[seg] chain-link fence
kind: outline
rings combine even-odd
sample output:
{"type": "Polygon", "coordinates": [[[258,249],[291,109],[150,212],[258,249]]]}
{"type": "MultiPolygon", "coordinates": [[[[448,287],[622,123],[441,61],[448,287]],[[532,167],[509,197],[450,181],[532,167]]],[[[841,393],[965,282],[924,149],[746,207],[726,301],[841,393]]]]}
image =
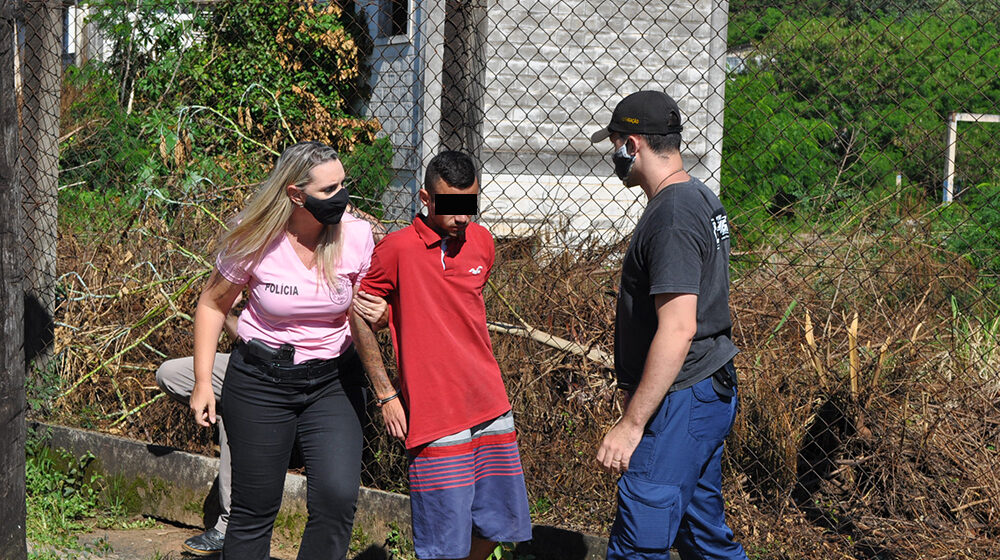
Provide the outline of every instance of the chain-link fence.
{"type": "MultiPolygon", "coordinates": [[[[304,138],[330,143],[343,153],[355,205],[393,230],[413,218],[425,163],[443,147],[472,153],[482,169],[481,221],[497,237],[497,262],[486,297],[495,351],[515,408],[534,521],[603,534],[613,516],[614,482],[593,461],[598,442],[620,413],[609,361],[620,258],[645,201],[613,177],[609,147],[588,142],[621,97],[639,89],[663,89],[679,101],[684,117],[685,167],[721,194],[733,231],[732,306],[742,406],[724,461],[730,524],[754,558],[991,558],[1000,553],[1000,380],[999,253],[1000,9],[991,1],[685,2],[586,0],[407,0],[236,2],[181,0],[90,1],[24,4],[17,35],[19,100],[31,289],[56,326],[53,358],[34,369],[29,395],[35,415],[208,452],[211,436],[193,426],[188,411],[163,398],[152,377],[161,360],[191,353],[192,312],[220,233],[284,146],[304,138]]],[[[365,485],[405,492],[405,458],[372,412],[363,474],[365,485]]]]}

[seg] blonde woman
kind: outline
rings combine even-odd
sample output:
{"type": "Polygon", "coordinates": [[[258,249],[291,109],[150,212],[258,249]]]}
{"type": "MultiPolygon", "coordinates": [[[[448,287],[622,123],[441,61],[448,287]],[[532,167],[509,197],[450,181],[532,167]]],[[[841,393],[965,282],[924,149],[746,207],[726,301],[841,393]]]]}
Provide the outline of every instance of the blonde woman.
{"type": "Polygon", "coordinates": [[[365,378],[351,338],[347,315],[357,286],[368,270],[374,244],[370,224],[345,212],[348,202],[344,168],[333,149],[317,142],[303,142],[287,148],[222,242],[216,266],[198,302],[195,319],[195,386],[189,402],[199,425],[208,426],[216,421],[216,406],[211,383],[213,359],[224,320],[238,294],[249,291],[248,305],[240,316],[237,332],[240,340],[230,359],[221,398],[232,458],[232,505],[222,556],[234,560],[269,559],[270,537],[281,500],[285,473],[294,442],[298,437],[306,468],[309,514],[298,558],[346,558],[360,480],[365,378]]]}

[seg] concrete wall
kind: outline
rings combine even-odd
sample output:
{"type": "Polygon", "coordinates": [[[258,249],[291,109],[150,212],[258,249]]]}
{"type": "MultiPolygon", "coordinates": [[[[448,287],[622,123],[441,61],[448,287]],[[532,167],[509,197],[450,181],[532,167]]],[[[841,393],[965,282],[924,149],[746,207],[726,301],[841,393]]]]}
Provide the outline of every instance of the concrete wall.
{"type": "MultiPolygon", "coordinates": [[[[130,512],[198,527],[214,525],[218,513],[215,480],[218,470],[218,460],[165,447],[89,431],[32,422],[28,429],[50,447],[65,449],[77,457],[92,452],[96,459],[91,467],[108,481],[113,481],[119,498],[130,512]]],[[[381,543],[388,543],[391,535],[401,534],[407,540],[411,534],[410,509],[408,496],[361,487],[354,526],[366,535],[372,548],[378,549],[381,543]]],[[[606,539],[550,526],[534,525],[532,541],[517,546],[518,555],[531,555],[538,560],[599,560],[605,557],[606,539]]],[[[306,481],[305,476],[290,474],[286,476],[281,508],[278,514],[279,523],[293,534],[301,532],[307,519],[306,500],[306,481]]],[[[366,550],[355,558],[387,558],[387,554],[366,554],[372,550],[366,550]]]]}

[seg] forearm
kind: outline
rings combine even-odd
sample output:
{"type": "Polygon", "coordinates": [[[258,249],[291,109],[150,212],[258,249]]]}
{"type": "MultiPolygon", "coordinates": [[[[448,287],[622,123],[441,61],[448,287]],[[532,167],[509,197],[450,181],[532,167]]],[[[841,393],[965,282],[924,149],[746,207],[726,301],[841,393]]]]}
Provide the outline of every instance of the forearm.
{"type": "Polygon", "coordinates": [[[218,346],[219,337],[222,331],[225,318],[225,313],[205,302],[204,298],[198,302],[195,315],[194,326],[194,362],[195,384],[206,384],[211,385],[212,379],[212,370],[218,346]]]}
{"type": "Polygon", "coordinates": [[[394,394],[396,390],[386,372],[379,345],[371,326],[367,321],[355,312],[351,311],[349,320],[353,339],[359,356],[377,398],[384,399],[394,394]]]}
{"type": "Polygon", "coordinates": [[[641,380],[635,391],[628,400],[622,421],[636,427],[644,427],[659,407],[672,384],[676,380],[690,347],[692,335],[683,331],[673,331],[667,328],[660,328],[654,337],[646,360],[641,380]]]}

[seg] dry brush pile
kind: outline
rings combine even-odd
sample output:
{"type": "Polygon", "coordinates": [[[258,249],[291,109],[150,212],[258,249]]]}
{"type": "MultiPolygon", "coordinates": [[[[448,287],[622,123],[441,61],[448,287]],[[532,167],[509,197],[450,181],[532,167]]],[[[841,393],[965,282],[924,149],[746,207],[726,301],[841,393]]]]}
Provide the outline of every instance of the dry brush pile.
{"type": "MultiPolygon", "coordinates": [[[[954,263],[925,233],[903,229],[876,237],[861,228],[832,236],[795,234],[771,247],[735,254],[732,299],[742,407],[725,458],[726,489],[732,526],[755,558],[991,558],[1000,553],[1000,373],[1000,338],[995,303],[975,291],[977,271],[954,263]]],[[[192,311],[211,262],[213,245],[222,226],[213,216],[230,217],[241,202],[238,188],[209,200],[174,207],[169,218],[141,208],[116,230],[85,238],[64,232],[60,240],[61,303],[57,318],[58,392],[35,410],[37,416],[211,454],[211,433],[193,426],[187,410],[159,394],[153,376],[161,360],[191,354],[192,311]]],[[[613,513],[614,479],[597,469],[593,458],[598,442],[620,413],[612,372],[605,363],[611,347],[621,243],[566,252],[545,251],[537,238],[500,241],[496,268],[486,295],[494,345],[517,417],[535,521],[600,533],[607,531],[613,513]]],[[[385,489],[405,490],[405,460],[398,444],[387,439],[372,408],[364,483],[385,489]]]]}

